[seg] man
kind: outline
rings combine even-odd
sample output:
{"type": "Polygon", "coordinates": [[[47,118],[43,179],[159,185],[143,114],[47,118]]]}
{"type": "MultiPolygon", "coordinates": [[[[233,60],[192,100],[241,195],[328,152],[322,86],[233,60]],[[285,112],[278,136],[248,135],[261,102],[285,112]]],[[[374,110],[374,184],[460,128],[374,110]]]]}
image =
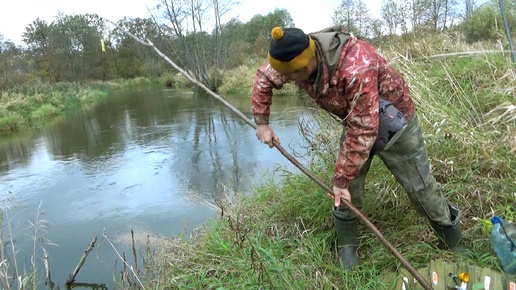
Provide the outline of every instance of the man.
{"type": "Polygon", "coordinates": [[[340,207],[341,197],[361,209],[363,203],[365,178],[374,155],[378,155],[404,189],[417,212],[427,218],[440,240],[440,246],[462,254],[461,236],[461,211],[446,201],[437,182],[431,174],[426,149],[408,86],[401,76],[372,46],[339,28],[331,28],[307,35],[300,29],[275,27],[272,31],[268,63],[258,69],[255,77],[252,98],[252,108],[257,129],[256,133],[259,140],[273,148],[273,141],[280,141],[269,125],[269,115],[273,89],[280,89],[286,82],[291,82],[308,93],[320,107],[340,118],[344,126],[339,152],[332,180],[335,204],[334,214],[338,246],[337,263],[344,268],[350,268],[359,264],[357,253],[357,216],[345,206],[340,207]],[[385,114],[385,107],[398,112],[385,114]],[[389,136],[382,143],[380,136],[389,136]],[[400,121],[398,125],[389,119],[400,121]],[[391,130],[392,125],[398,129],[391,130]]]}

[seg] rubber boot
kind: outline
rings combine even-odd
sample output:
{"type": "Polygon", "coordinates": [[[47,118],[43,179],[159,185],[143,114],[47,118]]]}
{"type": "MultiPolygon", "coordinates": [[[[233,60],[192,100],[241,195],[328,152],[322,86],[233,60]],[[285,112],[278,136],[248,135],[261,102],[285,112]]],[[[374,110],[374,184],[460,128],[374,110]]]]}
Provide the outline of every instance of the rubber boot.
{"type": "Polygon", "coordinates": [[[354,267],[359,265],[359,259],[357,253],[358,244],[357,239],[357,231],[358,221],[356,218],[351,220],[344,220],[339,218],[335,215],[335,223],[338,249],[337,264],[344,269],[350,269],[354,267]]]}
{"type": "Polygon", "coordinates": [[[466,252],[462,244],[462,236],[461,225],[460,221],[462,217],[461,210],[452,206],[449,206],[452,221],[453,225],[445,227],[439,225],[431,221],[430,222],[431,226],[439,239],[439,248],[452,250],[456,254],[464,255],[466,252]]]}

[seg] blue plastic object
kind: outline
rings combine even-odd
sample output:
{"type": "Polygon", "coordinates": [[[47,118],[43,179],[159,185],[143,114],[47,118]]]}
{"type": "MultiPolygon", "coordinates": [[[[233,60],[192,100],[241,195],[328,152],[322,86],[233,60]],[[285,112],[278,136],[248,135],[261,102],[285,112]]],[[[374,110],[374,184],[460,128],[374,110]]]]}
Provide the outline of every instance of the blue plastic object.
{"type": "Polygon", "coordinates": [[[495,216],[491,220],[493,227],[491,232],[490,241],[492,246],[498,257],[503,268],[505,273],[510,274],[516,274],[516,225],[510,223],[504,220],[500,217],[495,216]]]}

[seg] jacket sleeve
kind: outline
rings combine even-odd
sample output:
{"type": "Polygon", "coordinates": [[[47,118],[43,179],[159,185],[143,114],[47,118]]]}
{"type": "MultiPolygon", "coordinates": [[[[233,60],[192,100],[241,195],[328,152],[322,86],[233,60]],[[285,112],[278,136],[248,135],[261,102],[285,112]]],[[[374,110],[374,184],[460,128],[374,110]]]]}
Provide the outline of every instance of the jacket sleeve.
{"type": "Polygon", "coordinates": [[[346,134],[337,159],[336,166],[332,180],[332,184],[341,188],[347,188],[351,180],[357,177],[362,167],[369,157],[370,152],[378,134],[379,119],[378,62],[376,55],[370,46],[358,42],[349,49],[342,63],[344,75],[346,79],[345,84],[344,95],[348,102],[350,108],[346,120],[346,134]]]}
{"type": "Polygon", "coordinates": [[[270,106],[272,102],[273,89],[281,89],[286,80],[267,63],[256,71],[254,82],[252,96],[252,110],[256,124],[269,124],[270,106]]]}

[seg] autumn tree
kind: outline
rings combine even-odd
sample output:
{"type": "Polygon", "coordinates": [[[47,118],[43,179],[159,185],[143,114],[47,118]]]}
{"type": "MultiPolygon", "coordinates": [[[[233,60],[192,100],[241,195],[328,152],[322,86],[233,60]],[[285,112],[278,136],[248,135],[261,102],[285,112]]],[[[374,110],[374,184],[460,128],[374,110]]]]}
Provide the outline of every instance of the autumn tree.
{"type": "Polygon", "coordinates": [[[55,69],[51,69],[57,66],[57,59],[54,47],[52,47],[52,25],[43,20],[37,18],[25,28],[25,32],[23,34],[23,42],[28,46],[28,53],[33,60],[31,67],[31,74],[36,77],[39,77],[45,80],[51,81],[55,81],[57,77],[55,69]]]}
{"type": "Polygon", "coordinates": [[[100,77],[99,70],[100,63],[99,62],[101,52],[100,41],[102,37],[102,33],[99,29],[100,18],[96,15],[69,15],[59,14],[54,22],[48,23],[42,20],[37,19],[27,26],[23,35],[23,41],[27,45],[29,55],[35,59],[32,69],[35,74],[40,77],[51,82],[60,81],[82,81],[92,79],[96,79],[100,77]]]}
{"type": "MultiPolygon", "coordinates": [[[[490,1],[476,9],[473,12],[460,26],[465,33],[466,38],[469,42],[473,42],[483,40],[498,40],[505,35],[503,20],[498,0],[490,0],[490,1]]],[[[505,12],[509,27],[513,28],[516,27],[516,4],[514,1],[504,0],[505,12]]],[[[512,32],[514,36],[514,28],[512,32]]]]}
{"type": "Polygon", "coordinates": [[[246,32],[246,25],[237,19],[233,19],[223,25],[221,31],[221,35],[222,39],[232,40],[227,43],[227,59],[225,63],[228,69],[236,67],[245,63],[246,59],[249,58],[249,55],[253,54],[253,43],[247,42],[243,36],[246,32]]]}
{"type": "Polygon", "coordinates": [[[140,44],[123,31],[126,31],[143,40],[148,39],[152,41],[155,45],[167,47],[169,41],[151,19],[137,18],[123,18],[117,22],[117,26],[109,33],[107,46],[110,51],[109,60],[113,67],[116,75],[126,78],[131,78],[139,76],[159,76],[166,66],[162,58],[158,56],[152,48],[140,44]]]}
{"type": "Polygon", "coordinates": [[[60,15],[54,22],[53,29],[53,37],[60,60],[60,70],[58,73],[60,76],[60,80],[68,80],[66,81],[95,79],[99,77],[96,73],[96,69],[98,65],[97,56],[101,54],[100,39],[103,37],[94,22],[98,20],[98,16],[87,14],[85,15],[60,15]]]}
{"type": "Polygon", "coordinates": [[[18,47],[16,47],[14,43],[10,41],[4,41],[3,37],[0,33],[0,91],[12,86],[25,83],[28,79],[27,70],[27,64],[23,56],[22,50],[18,47]]]}
{"type": "Polygon", "coordinates": [[[269,45],[271,38],[270,34],[272,29],[277,26],[283,27],[284,28],[295,27],[295,24],[289,12],[284,9],[275,9],[274,11],[265,15],[256,15],[251,18],[250,21],[244,24],[245,30],[245,41],[253,44],[253,51],[250,52],[260,56],[266,56],[268,51],[269,45]]]}

